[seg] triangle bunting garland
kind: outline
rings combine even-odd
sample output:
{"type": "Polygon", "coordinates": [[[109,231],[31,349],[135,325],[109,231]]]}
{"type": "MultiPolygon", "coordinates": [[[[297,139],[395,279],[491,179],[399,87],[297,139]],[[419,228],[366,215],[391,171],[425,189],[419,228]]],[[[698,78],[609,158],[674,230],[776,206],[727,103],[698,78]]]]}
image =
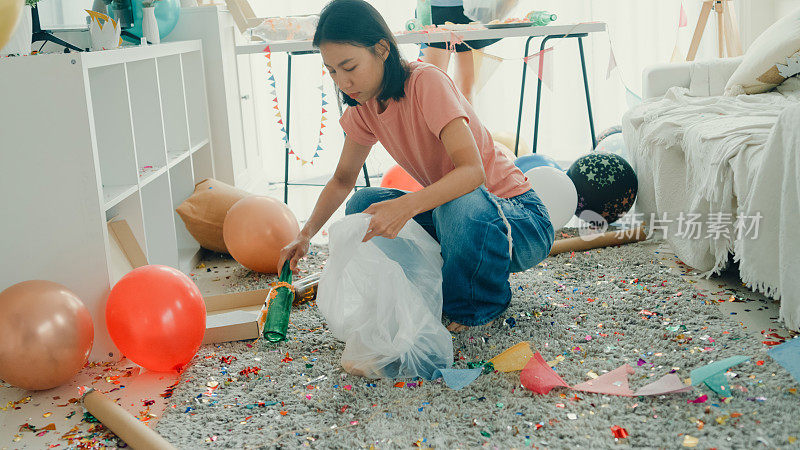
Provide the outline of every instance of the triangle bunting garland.
{"type": "Polygon", "coordinates": [[[290,155],[293,155],[297,161],[301,162],[302,167],[308,164],[314,165],[314,158],[319,157],[319,152],[323,151],[322,140],[324,134],[323,130],[327,127],[325,123],[327,119],[325,115],[328,111],[324,107],[329,104],[325,99],[326,95],[324,91],[324,77],[327,73],[323,65],[321,72],[321,80],[317,88],[320,92],[321,104],[321,114],[319,131],[319,135],[313,156],[307,160],[299,156],[291,147],[285,125],[283,121],[277,91],[276,80],[274,75],[271,70],[272,66],[271,59],[271,51],[268,45],[264,50],[267,63],[267,81],[270,87],[270,94],[274,103],[275,116],[281,132],[283,136],[280,138],[284,141],[284,145],[290,155]]]}

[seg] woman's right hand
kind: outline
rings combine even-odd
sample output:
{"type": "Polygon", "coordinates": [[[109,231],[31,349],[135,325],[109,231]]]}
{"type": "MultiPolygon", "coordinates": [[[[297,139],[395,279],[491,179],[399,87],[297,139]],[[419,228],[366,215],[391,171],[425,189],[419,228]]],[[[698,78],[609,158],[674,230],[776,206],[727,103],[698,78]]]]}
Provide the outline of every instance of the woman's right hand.
{"type": "Polygon", "coordinates": [[[282,249],[280,253],[278,268],[281,269],[286,261],[290,261],[290,267],[293,272],[297,272],[297,264],[300,258],[306,255],[309,249],[310,239],[307,238],[301,233],[289,244],[282,249]]]}

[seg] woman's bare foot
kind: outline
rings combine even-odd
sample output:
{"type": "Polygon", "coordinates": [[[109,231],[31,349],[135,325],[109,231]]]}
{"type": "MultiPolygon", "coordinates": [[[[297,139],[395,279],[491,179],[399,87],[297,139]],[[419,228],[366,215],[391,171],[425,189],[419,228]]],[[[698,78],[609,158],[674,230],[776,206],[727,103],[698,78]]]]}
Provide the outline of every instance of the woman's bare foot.
{"type": "MultiPolygon", "coordinates": [[[[446,328],[448,329],[447,330],[453,333],[457,333],[468,330],[468,329],[472,327],[453,322],[451,322],[446,328]]],[[[485,324],[482,326],[487,326],[492,325],[494,321],[492,321],[485,324]]]]}

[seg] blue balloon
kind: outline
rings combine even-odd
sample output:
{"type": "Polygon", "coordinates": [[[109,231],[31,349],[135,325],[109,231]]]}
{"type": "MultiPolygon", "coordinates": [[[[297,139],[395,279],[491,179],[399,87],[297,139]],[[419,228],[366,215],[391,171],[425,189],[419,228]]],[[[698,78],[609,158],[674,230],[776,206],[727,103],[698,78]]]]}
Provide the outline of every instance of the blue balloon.
{"type": "Polygon", "coordinates": [[[553,167],[559,170],[563,170],[551,157],[537,153],[521,156],[515,160],[515,165],[524,173],[533,168],[543,166],[553,167]]]}
{"type": "MultiPolygon", "coordinates": [[[[181,7],[180,0],[157,0],[154,5],[155,9],[154,11],[159,31],[160,38],[163,39],[174,29],[179,19],[181,7]]],[[[142,18],[143,16],[141,0],[131,0],[134,26],[127,30],[134,35],[142,37],[142,18]]],[[[134,41],[130,38],[123,36],[125,40],[134,41]]]]}

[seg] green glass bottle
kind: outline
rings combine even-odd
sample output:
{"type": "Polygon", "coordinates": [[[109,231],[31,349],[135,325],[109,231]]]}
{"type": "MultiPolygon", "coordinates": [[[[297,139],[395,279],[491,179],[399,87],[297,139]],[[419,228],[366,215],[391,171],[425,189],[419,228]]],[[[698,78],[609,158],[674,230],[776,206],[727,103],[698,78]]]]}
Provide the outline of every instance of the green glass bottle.
{"type": "MultiPolygon", "coordinates": [[[[286,339],[288,326],[294,295],[293,289],[284,285],[280,285],[270,290],[269,296],[274,298],[268,298],[267,311],[262,332],[262,336],[270,342],[279,342],[286,339]]],[[[290,268],[289,261],[284,264],[279,277],[279,281],[291,285],[292,283],[292,273],[290,268]]]]}
{"type": "Polygon", "coordinates": [[[536,26],[542,26],[547,25],[557,19],[557,15],[546,11],[531,11],[526,17],[528,21],[533,23],[536,26]]]}
{"type": "Polygon", "coordinates": [[[417,0],[416,13],[416,19],[419,25],[424,26],[432,25],[431,6],[430,0],[417,0]]]}

